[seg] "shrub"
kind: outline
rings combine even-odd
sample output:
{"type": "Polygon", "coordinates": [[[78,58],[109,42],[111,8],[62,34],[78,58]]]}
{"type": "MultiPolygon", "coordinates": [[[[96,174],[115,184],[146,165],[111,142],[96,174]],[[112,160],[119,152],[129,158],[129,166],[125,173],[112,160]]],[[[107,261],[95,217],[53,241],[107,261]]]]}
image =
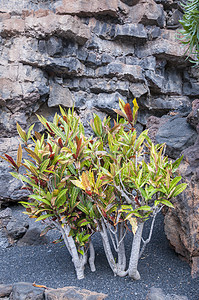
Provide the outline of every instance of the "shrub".
{"type": "Polygon", "coordinates": [[[183,157],[172,163],[164,154],[165,145],[154,145],[148,136],[148,130],[143,131],[138,137],[134,127],[136,122],[138,106],[134,98],[132,111],[129,104],[120,99],[119,104],[121,110],[115,110],[118,116],[111,128],[110,116],[102,121],[96,113],[90,124],[96,137],[87,137],[84,132],[84,128],[78,116],[69,109],[67,113],[60,107],[61,115],[55,114],[53,122],[49,122],[43,117],[37,116],[46,129],[47,138],[36,131],[31,136],[32,126],[27,133],[17,124],[18,133],[25,144],[25,150],[31,158],[22,160],[22,147],[19,145],[16,163],[7,153],[3,158],[11,164],[15,172],[10,172],[13,176],[22,181],[24,189],[28,189],[30,193],[28,202],[21,202],[26,209],[25,213],[39,221],[44,220],[47,225],[42,234],[55,227],[60,231],[66,246],[72,257],[78,279],[84,278],[84,267],[88,259],[88,249],[90,253],[89,262],[92,271],[96,271],[94,262],[95,254],[91,236],[96,232],[100,232],[106,256],[109,264],[115,275],[124,276],[128,275],[134,279],[139,279],[140,275],[137,269],[138,261],[151,237],[156,215],[160,212],[163,206],[173,207],[171,200],[186,188],[186,183],[179,183],[182,178],[175,173],[183,157]],[[125,236],[129,227],[134,236],[129,264],[126,268],[125,236]],[[150,217],[152,220],[149,236],[145,241],[142,237],[143,226],[150,217]],[[26,169],[26,173],[22,175],[20,171],[22,166],[26,169]],[[115,252],[112,251],[111,242],[115,252]]]}

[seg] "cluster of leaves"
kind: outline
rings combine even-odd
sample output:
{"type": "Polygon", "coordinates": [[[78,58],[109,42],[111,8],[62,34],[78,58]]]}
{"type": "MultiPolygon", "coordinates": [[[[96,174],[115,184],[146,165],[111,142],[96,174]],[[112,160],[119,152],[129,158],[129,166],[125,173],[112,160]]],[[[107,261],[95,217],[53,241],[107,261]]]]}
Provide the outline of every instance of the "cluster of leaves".
{"type": "Polygon", "coordinates": [[[184,11],[183,19],[179,21],[184,29],[180,30],[179,31],[181,35],[182,35],[181,40],[182,43],[187,46],[187,51],[191,56],[192,54],[196,56],[196,60],[192,61],[191,59],[191,61],[197,65],[199,64],[199,1],[197,0],[187,0],[186,4],[182,4],[184,11]]]}
{"type": "MultiPolygon", "coordinates": [[[[183,191],[187,187],[185,183],[178,184],[182,177],[174,175],[182,158],[173,163],[164,155],[164,145],[154,145],[147,134],[147,130],[143,131],[138,138],[134,127],[137,119],[138,106],[136,100],[133,101],[133,112],[129,104],[120,99],[119,102],[120,110],[114,110],[120,116],[111,128],[109,116],[102,121],[97,114],[90,123],[96,137],[85,137],[84,128],[79,118],[74,111],[69,109],[67,113],[60,107],[61,115],[55,114],[53,122],[47,121],[44,117],[38,116],[39,121],[46,127],[47,138],[36,131],[32,136],[33,125],[26,134],[18,124],[17,126],[18,132],[25,145],[24,149],[31,158],[22,160],[22,148],[19,144],[17,162],[11,157],[5,154],[3,158],[11,164],[15,171],[10,174],[23,182],[23,188],[30,191],[29,201],[21,203],[26,207],[26,214],[39,221],[48,219],[51,224],[60,224],[64,228],[65,224],[70,226],[70,234],[73,238],[79,253],[83,254],[88,248],[91,236],[101,228],[101,219],[116,229],[117,223],[123,223],[127,229],[129,220],[132,232],[136,232],[138,222],[144,222],[158,208],[164,205],[172,207],[171,199],[183,191]],[[19,172],[20,167],[24,167],[27,171],[23,175],[19,172]]],[[[52,227],[47,226],[44,234],[52,227]]]]}

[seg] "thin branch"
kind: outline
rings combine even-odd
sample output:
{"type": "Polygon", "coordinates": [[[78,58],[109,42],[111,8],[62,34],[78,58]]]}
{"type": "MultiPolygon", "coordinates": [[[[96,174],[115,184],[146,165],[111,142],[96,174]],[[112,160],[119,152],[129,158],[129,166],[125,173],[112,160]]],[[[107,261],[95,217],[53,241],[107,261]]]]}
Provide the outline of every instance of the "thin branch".
{"type": "Polygon", "coordinates": [[[114,181],[114,186],[121,194],[121,196],[125,198],[128,204],[133,204],[132,201],[128,196],[120,187],[121,186],[117,186],[114,181]]]}
{"type": "Polygon", "coordinates": [[[159,207],[161,208],[155,209],[155,210],[153,214],[152,221],[149,234],[148,238],[145,240],[142,238],[143,245],[139,255],[139,259],[141,257],[145,249],[147,244],[149,243],[151,239],[154,226],[154,223],[157,215],[161,210],[163,206],[159,207]]]}
{"type": "Polygon", "coordinates": [[[121,179],[121,174],[119,171],[119,176],[120,182],[125,193],[131,196],[134,196],[132,194],[127,191],[121,179]]]}
{"type": "Polygon", "coordinates": [[[123,236],[119,242],[118,245],[118,248],[124,239],[127,233],[127,228],[125,228],[125,232],[123,236]]]}

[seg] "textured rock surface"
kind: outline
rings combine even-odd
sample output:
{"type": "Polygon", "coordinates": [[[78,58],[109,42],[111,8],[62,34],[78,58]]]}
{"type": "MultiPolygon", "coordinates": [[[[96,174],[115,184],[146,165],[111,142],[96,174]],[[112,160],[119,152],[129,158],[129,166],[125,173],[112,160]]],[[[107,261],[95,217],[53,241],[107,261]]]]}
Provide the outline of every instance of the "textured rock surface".
{"type": "Polygon", "coordinates": [[[10,300],[43,300],[44,298],[44,289],[42,288],[34,287],[32,283],[28,283],[20,282],[19,283],[15,283],[13,284],[12,291],[10,295],[10,300]]]}
{"type": "Polygon", "coordinates": [[[17,219],[13,217],[11,209],[7,207],[6,209],[0,211],[0,248],[6,248],[12,245],[21,238],[22,238],[27,231],[29,225],[27,221],[23,220],[23,218],[17,219]]]}
{"type": "Polygon", "coordinates": [[[5,297],[9,296],[11,293],[12,289],[12,285],[8,285],[0,284],[0,297],[4,298],[5,297]]]}
{"type": "Polygon", "coordinates": [[[194,277],[198,276],[199,272],[199,214],[198,210],[199,188],[199,137],[197,133],[198,131],[199,118],[198,111],[198,98],[192,102],[192,110],[186,118],[188,110],[186,109],[184,113],[177,111],[160,118],[152,116],[148,119],[147,126],[149,130],[149,135],[154,142],[160,143],[165,142],[167,146],[166,150],[171,158],[176,158],[183,154],[184,156],[179,171],[182,176],[182,182],[187,182],[187,189],[175,199],[174,202],[175,209],[169,209],[165,216],[165,231],[170,243],[177,253],[186,258],[192,266],[192,276],[194,277]],[[192,146],[188,146],[190,142],[192,146]]]}
{"type": "Polygon", "coordinates": [[[168,238],[175,249],[177,253],[187,258],[187,259],[192,265],[192,275],[195,276],[199,269],[198,260],[193,257],[199,257],[199,221],[198,223],[199,217],[198,204],[199,198],[199,139],[197,139],[196,143],[192,146],[183,151],[184,157],[183,162],[180,167],[180,172],[182,176],[184,182],[188,183],[186,190],[182,194],[178,196],[174,203],[175,209],[167,212],[165,219],[165,231],[168,238]]]}
{"type": "Polygon", "coordinates": [[[38,245],[45,244],[49,243],[49,240],[47,236],[40,236],[41,232],[38,228],[32,228],[28,230],[22,238],[18,241],[17,246],[36,246],[38,245]]]}
{"type": "Polygon", "coordinates": [[[147,296],[146,300],[187,300],[189,299],[185,296],[178,295],[174,294],[168,294],[166,295],[161,288],[158,288],[152,287],[150,291],[147,296]]]}
{"type": "Polygon", "coordinates": [[[67,300],[71,299],[76,300],[101,300],[106,299],[107,295],[100,293],[92,292],[88,290],[72,286],[69,286],[57,289],[53,289],[42,286],[38,287],[34,284],[26,282],[18,282],[11,285],[0,285],[0,295],[1,299],[18,300],[67,300]],[[10,298],[4,298],[8,296],[10,298]]]}
{"type": "MultiPolygon", "coordinates": [[[[199,202],[199,136],[197,135],[195,143],[191,146],[185,149],[182,153],[184,156],[182,164],[180,166],[180,172],[182,176],[183,181],[187,183],[187,188],[182,194],[178,196],[174,203],[175,209],[173,210],[169,209],[165,217],[165,230],[167,237],[170,241],[171,245],[174,247],[176,252],[185,257],[190,263],[192,267],[192,276],[194,277],[198,276],[199,272],[199,212],[198,208],[199,202]]],[[[192,112],[188,115],[187,120],[194,128],[198,129],[199,120],[198,111],[198,100],[195,100],[192,105],[192,112]]]]}
{"type": "Polygon", "coordinates": [[[89,290],[82,289],[75,287],[63,287],[65,288],[57,289],[50,289],[45,291],[45,299],[48,300],[66,300],[71,299],[80,300],[78,299],[87,300],[92,300],[90,299],[97,300],[102,300],[106,298],[106,295],[88,291],[89,290]]]}
{"type": "Polygon", "coordinates": [[[187,122],[186,118],[177,115],[173,117],[170,117],[168,121],[161,125],[156,135],[156,139],[157,143],[166,143],[167,147],[166,148],[166,152],[168,156],[175,159],[178,158],[183,150],[194,144],[195,141],[197,137],[197,133],[196,132],[187,122]]]}
{"type": "Polygon", "coordinates": [[[14,240],[17,240],[23,237],[27,230],[29,226],[28,222],[18,219],[12,218],[8,223],[6,227],[6,230],[9,237],[14,240]]]}

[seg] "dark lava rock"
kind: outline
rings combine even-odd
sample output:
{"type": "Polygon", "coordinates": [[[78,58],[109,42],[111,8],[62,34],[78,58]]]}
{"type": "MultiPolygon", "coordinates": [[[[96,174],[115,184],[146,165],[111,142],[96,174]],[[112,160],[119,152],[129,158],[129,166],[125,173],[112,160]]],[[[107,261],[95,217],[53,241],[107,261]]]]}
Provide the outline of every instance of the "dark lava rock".
{"type": "Polygon", "coordinates": [[[6,285],[8,284],[4,285],[6,284],[0,284],[0,297],[8,297],[11,293],[12,289],[12,285],[6,285]]]}
{"type": "Polygon", "coordinates": [[[6,228],[8,236],[14,240],[17,240],[23,237],[27,230],[29,226],[28,222],[26,221],[21,220],[13,218],[12,218],[7,225],[6,228]]]}
{"type": "Polygon", "coordinates": [[[28,230],[24,236],[18,241],[17,245],[20,246],[34,246],[38,245],[45,244],[49,243],[49,239],[45,236],[40,236],[41,232],[38,228],[31,228],[33,229],[28,230]]]}
{"type": "Polygon", "coordinates": [[[42,288],[34,287],[32,283],[18,282],[20,283],[14,283],[13,286],[12,292],[10,296],[10,300],[43,300],[44,298],[44,289],[42,288]]]}
{"type": "Polygon", "coordinates": [[[161,126],[158,131],[156,137],[156,141],[159,143],[166,143],[167,149],[166,147],[166,152],[169,157],[174,158],[174,159],[178,157],[183,150],[192,145],[193,145],[196,140],[197,136],[197,134],[195,130],[187,123],[186,118],[184,118],[180,116],[174,116],[176,117],[171,117],[168,121],[161,126]]]}
{"type": "Polygon", "coordinates": [[[187,300],[189,299],[185,296],[178,295],[174,294],[169,294],[165,295],[161,288],[157,288],[153,287],[150,290],[150,291],[147,296],[146,300],[187,300]]]}

